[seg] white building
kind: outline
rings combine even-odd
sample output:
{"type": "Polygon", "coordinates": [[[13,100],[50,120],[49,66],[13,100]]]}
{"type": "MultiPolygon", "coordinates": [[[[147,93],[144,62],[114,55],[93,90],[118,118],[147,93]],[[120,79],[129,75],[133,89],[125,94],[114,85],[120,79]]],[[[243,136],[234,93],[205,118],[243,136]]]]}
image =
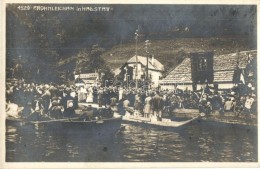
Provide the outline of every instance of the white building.
{"type": "MultiPolygon", "coordinates": [[[[141,56],[134,56],[128,60],[124,65],[120,67],[120,73],[118,70],[116,75],[123,74],[125,82],[127,80],[141,80],[146,78],[146,71],[147,61],[147,57],[141,56]],[[127,71],[131,69],[131,72],[127,71]]],[[[151,87],[158,87],[159,83],[159,80],[162,75],[162,74],[164,71],[164,67],[158,60],[153,57],[149,58],[148,59],[148,78],[151,82],[151,87]]]]}

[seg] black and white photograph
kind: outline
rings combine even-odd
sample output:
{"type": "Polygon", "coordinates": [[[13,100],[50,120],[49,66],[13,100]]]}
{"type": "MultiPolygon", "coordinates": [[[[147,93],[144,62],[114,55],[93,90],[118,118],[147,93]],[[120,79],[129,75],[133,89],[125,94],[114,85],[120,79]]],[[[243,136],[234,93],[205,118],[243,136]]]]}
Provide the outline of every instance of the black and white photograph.
{"type": "Polygon", "coordinates": [[[94,3],[83,2],[79,3],[45,3],[4,3],[5,39],[5,76],[3,89],[5,96],[4,130],[4,163],[9,164],[20,162],[46,162],[50,163],[59,162],[65,163],[72,162],[90,163],[117,162],[160,162],[174,164],[178,162],[198,162],[202,163],[222,162],[258,164],[258,122],[257,45],[257,3],[245,4],[182,4],[94,3]]]}

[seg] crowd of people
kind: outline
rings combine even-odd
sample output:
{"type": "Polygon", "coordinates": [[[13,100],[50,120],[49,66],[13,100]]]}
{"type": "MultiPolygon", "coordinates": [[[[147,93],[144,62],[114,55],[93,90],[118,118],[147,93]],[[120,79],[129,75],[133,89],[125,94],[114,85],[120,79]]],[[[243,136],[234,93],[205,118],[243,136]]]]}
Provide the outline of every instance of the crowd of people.
{"type": "Polygon", "coordinates": [[[256,113],[256,103],[257,105],[256,97],[256,93],[255,88],[246,86],[246,85],[239,84],[228,90],[219,92],[211,89],[207,86],[199,91],[195,92],[188,90],[164,90],[154,89],[144,90],[132,88],[115,87],[103,88],[96,88],[91,87],[87,88],[81,87],[79,94],[80,97],[79,100],[88,102],[89,100],[102,106],[102,105],[106,106],[111,104],[112,99],[114,104],[117,101],[120,114],[124,114],[126,110],[130,111],[129,108],[133,108],[133,110],[145,117],[150,117],[151,115],[155,115],[161,118],[164,115],[168,115],[172,113],[174,109],[178,108],[193,109],[198,109],[206,114],[209,114],[217,110],[220,114],[224,114],[226,112],[233,112],[237,114],[244,113],[248,114],[252,113],[256,113]],[[91,99],[87,98],[91,97],[91,99]]]}
{"type": "Polygon", "coordinates": [[[7,82],[6,88],[7,114],[10,116],[17,117],[19,116],[25,118],[36,118],[40,116],[46,116],[54,118],[71,117],[75,115],[75,110],[77,107],[77,101],[75,92],[69,94],[64,92],[64,91],[61,87],[54,84],[39,84],[19,82],[17,81],[15,82],[7,82]],[[18,111],[17,109],[18,106],[18,111]]]}
{"type": "MultiPolygon", "coordinates": [[[[120,86],[101,87],[89,86],[84,86],[76,87],[75,85],[67,86],[69,85],[45,84],[39,84],[14,81],[16,82],[7,82],[6,89],[6,108],[8,116],[27,118],[33,118],[41,116],[47,116],[55,119],[64,117],[71,118],[76,116],[76,111],[78,108],[78,102],[84,103],[84,102],[98,105],[98,107],[106,110],[105,115],[109,114],[110,117],[114,113],[118,113],[124,116],[127,112],[131,114],[142,116],[146,118],[150,118],[155,117],[159,120],[166,116],[171,116],[173,111],[178,108],[185,109],[197,109],[206,114],[210,114],[215,111],[217,111],[221,114],[223,114],[227,111],[236,113],[238,116],[242,113],[249,114],[256,112],[256,95],[254,90],[247,87],[247,92],[241,92],[239,85],[227,91],[221,92],[211,91],[207,86],[199,91],[195,92],[188,90],[169,90],[151,89],[145,90],[133,88],[128,88],[120,86]]],[[[91,111],[92,107],[90,106],[85,109],[91,111]]],[[[86,116],[94,116],[92,112],[86,116]]]]}

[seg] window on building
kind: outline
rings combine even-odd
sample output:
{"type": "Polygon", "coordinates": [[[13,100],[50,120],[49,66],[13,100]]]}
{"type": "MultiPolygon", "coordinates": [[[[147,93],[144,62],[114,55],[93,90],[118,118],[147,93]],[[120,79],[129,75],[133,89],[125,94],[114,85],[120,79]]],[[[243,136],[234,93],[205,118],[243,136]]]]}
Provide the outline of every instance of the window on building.
{"type": "Polygon", "coordinates": [[[203,71],[207,70],[207,59],[203,57],[201,57],[200,59],[199,57],[198,67],[198,71],[203,71]]]}

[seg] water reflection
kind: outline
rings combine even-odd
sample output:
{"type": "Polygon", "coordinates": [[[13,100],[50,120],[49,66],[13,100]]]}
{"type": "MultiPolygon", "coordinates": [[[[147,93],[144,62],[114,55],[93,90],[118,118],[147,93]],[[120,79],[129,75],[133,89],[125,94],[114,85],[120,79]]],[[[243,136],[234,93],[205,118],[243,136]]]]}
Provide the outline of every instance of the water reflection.
{"type": "Polygon", "coordinates": [[[179,162],[214,161],[219,162],[226,161],[230,162],[237,161],[257,161],[257,129],[250,130],[233,127],[213,126],[195,124],[186,128],[178,132],[166,131],[151,127],[144,127],[128,124],[124,124],[120,131],[112,135],[100,135],[100,133],[89,133],[83,130],[63,130],[65,131],[47,129],[41,126],[7,126],[6,139],[6,161],[13,161],[17,162],[21,161],[36,162],[45,161],[50,162],[54,161],[59,162],[73,161],[80,162],[104,162],[108,161],[115,162],[120,161],[153,162],[179,162]]]}

